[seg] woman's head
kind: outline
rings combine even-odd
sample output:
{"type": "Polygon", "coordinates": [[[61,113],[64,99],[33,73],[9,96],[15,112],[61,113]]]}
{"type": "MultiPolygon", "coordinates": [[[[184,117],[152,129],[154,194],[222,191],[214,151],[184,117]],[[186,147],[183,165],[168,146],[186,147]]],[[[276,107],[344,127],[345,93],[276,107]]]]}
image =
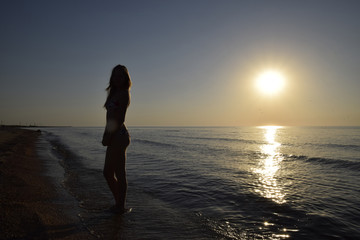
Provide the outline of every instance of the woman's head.
{"type": "Polygon", "coordinates": [[[126,90],[130,89],[131,85],[131,81],[130,76],[126,67],[122,65],[118,65],[113,68],[112,73],[110,79],[109,86],[107,89],[107,90],[114,89],[119,89],[126,90]]]}
{"type": "Polygon", "coordinates": [[[109,100],[115,93],[118,90],[129,90],[131,86],[131,80],[128,71],[126,67],[122,65],[118,65],[113,68],[109,83],[109,85],[106,89],[107,93],[108,91],[108,96],[106,101],[104,107],[109,100]]]}

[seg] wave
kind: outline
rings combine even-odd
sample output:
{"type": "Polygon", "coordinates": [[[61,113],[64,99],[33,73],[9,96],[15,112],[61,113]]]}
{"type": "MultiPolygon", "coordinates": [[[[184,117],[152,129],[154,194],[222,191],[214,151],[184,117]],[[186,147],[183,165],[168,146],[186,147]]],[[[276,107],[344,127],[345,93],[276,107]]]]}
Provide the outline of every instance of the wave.
{"type": "Polygon", "coordinates": [[[352,170],[359,171],[360,169],[360,162],[356,162],[347,160],[339,159],[326,158],[316,157],[310,157],[302,155],[297,156],[295,155],[288,155],[290,156],[285,156],[285,159],[291,160],[289,159],[302,160],[311,163],[323,165],[331,165],[335,166],[339,168],[344,168],[352,170]]]}
{"type": "Polygon", "coordinates": [[[355,145],[349,144],[351,145],[341,144],[324,144],[325,147],[334,148],[340,148],[346,150],[355,150],[360,151],[360,147],[359,145],[355,145]]]}
{"type": "Polygon", "coordinates": [[[95,191],[97,187],[100,189],[106,187],[105,181],[103,178],[101,169],[93,169],[88,167],[84,162],[89,161],[86,157],[82,156],[70,149],[68,145],[64,143],[60,137],[52,133],[46,132],[45,138],[50,145],[52,154],[56,157],[59,163],[64,170],[64,175],[63,184],[67,191],[72,195],[80,202],[88,202],[92,195],[93,197],[99,194],[95,191]],[[90,181],[89,178],[94,178],[90,181]],[[84,191],[85,188],[88,191],[84,191]]]}
{"type": "Polygon", "coordinates": [[[190,139],[199,140],[216,141],[236,142],[238,142],[250,144],[264,144],[267,142],[263,141],[259,141],[251,140],[242,139],[226,138],[221,138],[203,137],[185,137],[183,138],[190,139]]]}
{"type": "Polygon", "coordinates": [[[360,151],[360,145],[350,144],[335,144],[333,143],[321,144],[307,143],[304,145],[308,145],[322,147],[329,148],[333,149],[333,148],[337,149],[348,150],[356,151],[360,151]]]}
{"type": "Polygon", "coordinates": [[[323,164],[331,164],[341,168],[348,168],[354,170],[360,170],[360,163],[358,162],[353,162],[345,160],[336,159],[324,158],[323,158],[312,157],[307,159],[307,162],[311,162],[323,164]]]}
{"type": "Polygon", "coordinates": [[[154,141],[147,140],[141,139],[134,138],[136,139],[131,139],[132,142],[140,143],[154,146],[161,147],[174,148],[178,147],[177,145],[166,143],[154,141]]]}

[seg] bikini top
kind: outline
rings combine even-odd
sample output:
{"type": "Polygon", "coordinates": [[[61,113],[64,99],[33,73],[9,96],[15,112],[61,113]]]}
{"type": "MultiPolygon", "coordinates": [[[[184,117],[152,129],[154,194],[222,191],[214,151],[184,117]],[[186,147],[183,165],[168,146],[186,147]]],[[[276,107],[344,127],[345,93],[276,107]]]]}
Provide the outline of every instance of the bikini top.
{"type": "Polygon", "coordinates": [[[122,91],[118,93],[116,94],[118,95],[114,95],[111,99],[110,98],[108,102],[106,102],[105,107],[108,110],[115,110],[119,108],[120,106],[120,102],[119,98],[120,98],[124,97],[125,93],[127,96],[128,92],[129,91],[122,91]]]}
{"type": "Polygon", "coordinates": [[[114,110],[118,108],[119,108],[119,101],[113,100],[115,99],[111,99],[105,104],[105,108],[108,110],[114,110]]]}

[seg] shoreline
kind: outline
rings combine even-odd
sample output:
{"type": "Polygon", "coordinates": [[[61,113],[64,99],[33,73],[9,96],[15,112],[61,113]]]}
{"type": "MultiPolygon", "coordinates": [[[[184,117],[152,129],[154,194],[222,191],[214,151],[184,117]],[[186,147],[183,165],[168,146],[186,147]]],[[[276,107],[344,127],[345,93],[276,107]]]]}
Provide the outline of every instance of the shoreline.
{"type": "Polygon", "coordinates": [[[41,135],[40,131],[29,130],[11,127],[0,127],[0,193],[0,239],[95,239],[82,225],[77,216],[72,216],[69,212],[79,206],[69,206],[69,201],[63,202],[58,199],[64,199],[63,194],[52,178],[46,175],[46,165],[45,160],[40,157],[37,150],[37,143],[41,135]]]}

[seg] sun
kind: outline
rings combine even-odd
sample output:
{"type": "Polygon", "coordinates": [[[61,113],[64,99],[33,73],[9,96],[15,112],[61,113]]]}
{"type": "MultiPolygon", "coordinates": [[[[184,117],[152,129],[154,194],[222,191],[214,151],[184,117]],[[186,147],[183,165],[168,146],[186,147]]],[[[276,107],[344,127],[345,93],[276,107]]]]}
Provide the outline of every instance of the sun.
{"type": "Polygon", "coordinates": [[[263,72],[256,78],[256,85],[259,90],[263,93],[269,95],[273,95],[279,93],[283,88],[285,84],[285,77],[279,71],[273,70],[267,70],[263,72]]]}

